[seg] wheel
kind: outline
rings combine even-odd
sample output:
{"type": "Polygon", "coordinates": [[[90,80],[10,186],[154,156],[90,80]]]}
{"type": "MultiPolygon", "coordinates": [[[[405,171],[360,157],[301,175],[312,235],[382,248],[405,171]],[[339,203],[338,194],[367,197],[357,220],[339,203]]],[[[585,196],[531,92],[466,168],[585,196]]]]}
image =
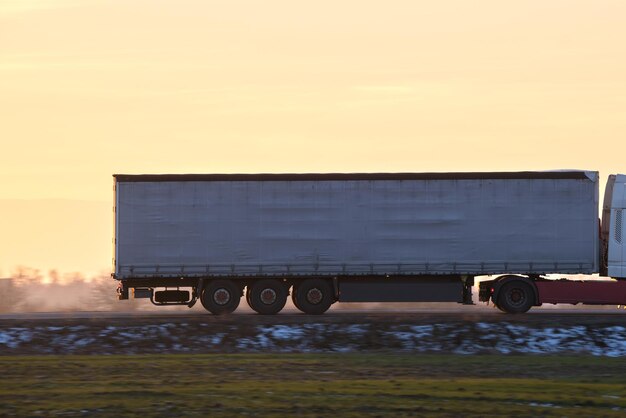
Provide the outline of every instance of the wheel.
{"type": "Polygon", "coordinates": [[[514,314],[527,312],[534,304],[535,295],[533,289],[529,284],[519,280],[515,280],[504,284],[500,290],[498,296],[497,307],[504,312],[514,314]]]}
{"type": "Polygon", "coordinates": [[[493,305],[494,309],[496,309],[500,311],[501,312],[507,313],[506,312],[506,311],[494,302],[493,305]]]}
{"type": "Polygon", "coordinates": [[[279,280],[273,279],[262,279],[252,284],[248,291],[249,296],[247,300],[251,308],[258,313],[267,315],[276,314],[282,310],[286,303],[288,290],[284,283],[279,280]]]}
{"type": "Polygon", "coordinates": [[[328,281],[320,279],[308,279],[300,283],[294,293],[295,302],[294,303],[298,309],[307,314],[322,314],[327,311],[334,301],[334,293],[330,284],[328,281]]]}
{"type": "Polygon", "coordinates": [[[241,295],[241,289],[236,284],[229,280],[216,280],[211,282],[204,290],[201,297],[201,303],[206,310],[216,315],[221,315],[231,313],[239,306],[241,295]]]}

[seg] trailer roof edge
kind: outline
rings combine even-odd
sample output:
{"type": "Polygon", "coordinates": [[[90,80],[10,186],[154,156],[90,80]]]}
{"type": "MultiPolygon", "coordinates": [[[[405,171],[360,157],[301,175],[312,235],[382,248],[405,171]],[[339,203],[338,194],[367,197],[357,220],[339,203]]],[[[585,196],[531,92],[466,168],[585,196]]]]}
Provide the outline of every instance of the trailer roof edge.
{"type": "Polygon", "coordinates": [[[418,173],[337,173],[278,173],[240,174],[113,174],[117,182],[160,182],[165,181],[170,182],[177,181],[302,181],[363,180],[456,180],[523,179],[576,179],[597,181],[598,172],[578,170],[580,171],[534,171],[512,172],[440,172],[418,173]]]}

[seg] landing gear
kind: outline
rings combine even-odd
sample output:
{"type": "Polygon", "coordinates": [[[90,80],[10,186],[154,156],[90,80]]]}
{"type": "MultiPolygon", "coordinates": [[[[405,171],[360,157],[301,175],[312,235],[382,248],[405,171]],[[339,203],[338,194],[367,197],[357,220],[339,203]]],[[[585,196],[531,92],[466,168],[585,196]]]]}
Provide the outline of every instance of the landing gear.
{"type": "Polygon", "coordinates": [[[307,314],[319,315],[327,311],[335,300],[332,287],[327,280],[317,279],[308,279],[294,286],[292,297],[294,304],[298,309],[307,314]]]}
{"type": "Polygon", "coordinates": [[[288,292],[288,288],[282,281],[275,279],[264,279],[254,282],[250,287],[249,285],[246,298],[250,307],[259,314],[273,315],[281,311],[286,303],[288,292]]]}
{"type": "Polygon", "coordinates": [[[232,313],[239,305],[242,292],[240,287],[230,280],[216,280],[209,283],[202,292],[200,300],[204,308],[215,315],[220,315],[232,313]]]}

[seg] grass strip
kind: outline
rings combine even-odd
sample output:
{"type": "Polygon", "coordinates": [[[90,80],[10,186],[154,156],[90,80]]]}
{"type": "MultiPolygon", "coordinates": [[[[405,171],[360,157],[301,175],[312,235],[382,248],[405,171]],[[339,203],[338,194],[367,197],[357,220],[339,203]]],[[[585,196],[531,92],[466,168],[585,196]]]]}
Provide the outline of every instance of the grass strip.
{"type": "Polygon", "coordinates": [[[477,417],[481,416],[616,417],[626,415],[626,359],[582,356],[484,356],[385,354],[351,354],[248,354],[89,356],[30,356],[0,357],[0,416],[83,416],[120,417],[141,415],[145,417],[265,415],[270,416],[400,416],[477,417]]]}

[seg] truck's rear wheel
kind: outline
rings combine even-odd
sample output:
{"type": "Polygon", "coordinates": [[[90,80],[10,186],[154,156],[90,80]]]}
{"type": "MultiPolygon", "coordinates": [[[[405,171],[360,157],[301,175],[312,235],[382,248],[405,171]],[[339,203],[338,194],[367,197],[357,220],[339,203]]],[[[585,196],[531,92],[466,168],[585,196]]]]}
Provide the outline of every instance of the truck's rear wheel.
{"type": "Polygon", "coordinates": [[[215,315],[220,315],[232,313],[239,306],[241,295],[241,289],[236,284],[229,280],[214,280],[204,290],[200,299],[204,308],[215,315]]]}
{"type": "Polygon", "coordinates": [[[534,304],[534,300],[535,296],[533,288],[526,282],[519,280],[515,280],[503,284],[498,294],[496,306],[501,310],[505,312],[514,314],[527,312],[534,304]]]}
{"type": "Polygon", "coordinates": [[[307,314],[322,314],[327,311],[334,301],[334,294],[331,286],[328,281],[320,279],[308,279],[299,284],[296,291],[294,291],[294,304],[298,309],[307,314]]]}
{"type": "Polygon", "coordinates": [[[262,279],[252,284],[248,289],[248,295],[247,299],[248,303],[253,310],[260,314],[264,314],[269,315],[278,313],[282,310],[286,303],[288,290],[286,286],[280,280],[272,279],[262,279]]]}

